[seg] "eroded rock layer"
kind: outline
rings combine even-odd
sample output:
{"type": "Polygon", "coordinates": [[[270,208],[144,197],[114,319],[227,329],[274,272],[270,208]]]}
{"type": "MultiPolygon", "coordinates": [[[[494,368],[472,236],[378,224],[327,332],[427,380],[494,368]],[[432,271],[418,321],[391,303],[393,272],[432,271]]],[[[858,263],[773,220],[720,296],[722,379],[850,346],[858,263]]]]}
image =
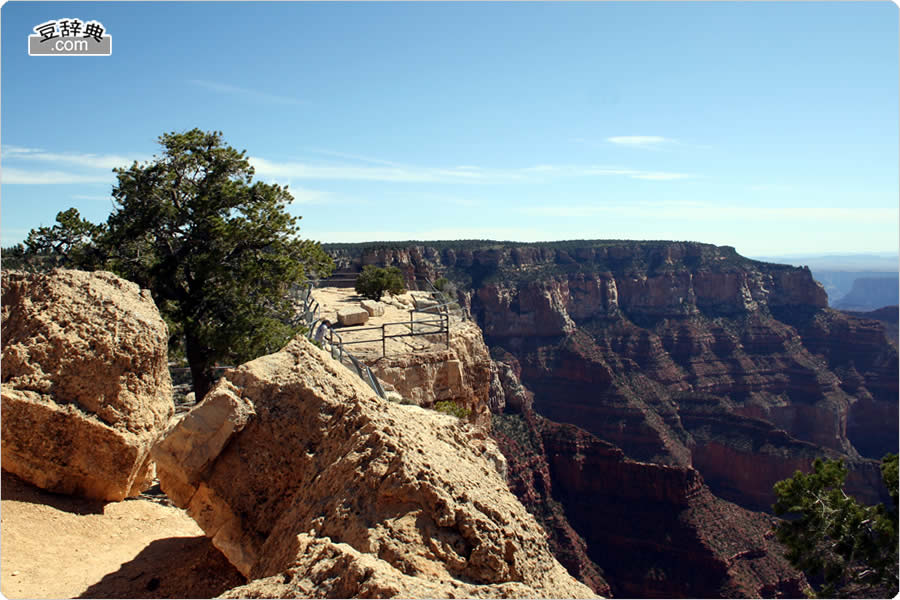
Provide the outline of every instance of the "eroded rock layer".
{"type": "Polygon", "coordinates": [[[167,367],[168,330],[148,292],[109,273],[55,270],[47,275],[5,271],[2,276],[2,468],[46,490],[105,500],[121,500],[146,488],[152,479],[152,465],[148,459],[150,448],[174,411],[170,376],[167,367]]]}
{"type": "Polygon", "coordinates": [[[468,413],[470,422],[486,426],[490,422],[489,401],[492,363],[480,330],[473,322],[453,319],[448,347],[367,360],[377,377],[388,384],[405,399],[420,406],[431,408],[439,401],[451,401],[468,413]]]}
{"type": "Polygon", "coordinates": [[[451,416],[379,400],[355,375],[301,337],[279,352],[229,370],[203,401],[174,426],[154,452],[163,489],[176,504],[186,509],[229,560],[250,579],[263,579],[233,593],[243,596],[440,597],[453,595],[477,597],[592,597],[591,590],[573,579],[551,555],[543,531],[509,491],[501,474],[506,463],[486,433],[451,416]]]}
{"type": "MultiPolygon", "coordinates": [[[[345,272],[369,263],[399,267],[410,277],[447,277],[456,283],[460,299],[481,326],[494,359],[492,409],[527,414],[529,408],[554,421],[573,424],[622,451],[622,461],[695,472],[710,486],[698,495],[709,509],[695,513],[715,522],[713,506],[735,516],[739,507],[768,512],[774,499],[772,485],[819,457],[842,458],[850,466],[849,490],[868,503],[888,499],[879,478],[877,460],[898,448],[898,349],[886,339],[883,324],[828,310],[826,294],[807,269],[748,260],[729,247],[673,242],[583,241],[541,244],[459,241],[395,246],[340,245],[328,248],[345,272]],[[506,380],[514,369],[529,393],[505,393],[517,385],[506,380]]],[[[609,526],[604,516],[563,498],[564,490],[579,488],[560,479],[571,470],[549,467],[555,461],[548,459],[550,496],[538,502],[563,504],[565,517],[586,545],[591,560],[601,568],[614,593],[692,595],[711,593],[712,583],[691,579],[699,565],[686,554],[669,545],[665,581],[674,582],[679,569],[689,587],[657,586],[653,569],[641,574],[615,566],[621,549],[628,546],[625,533],[594,535],[609,526]]],[[[753,584],[735,584],[749,594],[774,594],[792,582],[771,570],[753,584]]],[[[628,487],[635,473],[622,468],[604,472],[609,486],[586,493],[601,504],[613,488],[628,487]]],[[[713,540],[697,519],[690,521],[678,516],[678,522],[693,529],[696,539],[713,540]]],[[[520,465],[508,448],[511,484],[533,475],[517,473],[520,465]]],[[[579,436],[562,428],[552,445],[563,458],[576,447],[559,443],[558,436],[579,436]]],[[[625,502],[619,522],[641,514],[639,503],[625,502]]],[[[735,551],[741,561],[758,552],[752,543],[735,551]]],[[[741,576],[714,576],[718,586],[732,586],[741,576]]],[[[708,572],[730,573],[734,566],[720,566],[708,572]]]]}

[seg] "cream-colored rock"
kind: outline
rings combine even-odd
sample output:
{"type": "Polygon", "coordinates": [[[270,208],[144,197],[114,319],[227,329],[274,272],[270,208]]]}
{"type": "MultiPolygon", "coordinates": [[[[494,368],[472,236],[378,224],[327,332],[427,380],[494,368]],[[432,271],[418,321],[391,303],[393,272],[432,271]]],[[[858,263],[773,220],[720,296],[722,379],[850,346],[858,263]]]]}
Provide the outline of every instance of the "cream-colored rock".
{"type": "Polygon", "coordinates": [[[365,324],[369,316],[369,312],[363,308],[345,308],[337,311],[337,318],[340,325],[345,326],[349,326],[365,324]]]}
{"type": "MultiPolygon", "coordinates": [[[[297,536],[296,562],[281,574],[254,580],[247,584],[230,590],[219,597],[224,598],[503,598],[529,598],[562,597],[518,582],[478,585],[454,579],[444,580],[432,580],[404,573],[385,561],[368,554],[358,552],[351,545],[333,542],[328,538],[314,538],[305,533],[297,536]]],[[[576,589],[571,597],[585,597],[584,589],[576,589]]]]}
{"type": "Polygon", "coordinates": [[[385,310],[384,306],[381,302],[377,302],[372,300],[364,300],[360,302],[361,307],[365,309],[370,317],[379,317],[384,315],[385,310]]]}
{"type": "Polygon", "coordinates": [[[148,459],[150,449],[174,412],[171,381],[167,366],[168,330],[148,292],[110,273],[56,270],[49,274],[2,273],[2,467],[39,487],[56,492],[117,501],[145,490],[153,476],[153,466],[148,459]]]}
{"type": "Polygon", "coordinates": [[[156,450],[162,487],[178,505],[185,508],[235,566],[251,579],[261,579],[229,593],[234,597],[367,597],[512,596],[535,597],[592,597],[590,589],[574,580],[551,555],[544,532],[515,498],[490,458],[499,452],[484,432],[454,417],[378,399],[362,381],[302,337],[278,352],[228,371],[196,409],[173,427],[156,450]],[[188,452],[184,451],[188,437],[201,439],[188,452]],[[208,403],[225,408],[203,410],[208,403]]]}
{"type": "Polygon", "coordinates": [[[432,408],[435,402],[445,400],[453,401],[470,412],[471,421],[485,426],[491,421],[489,416],[491,373],[491,359],[480,330],[473,322],[454,319],[451,323],[450,345],[447,349],[443,343],[435,343],[431,349],[410,354],[399,354],[367,361],[378,378],[392,386],[405,398],[421,406],[432,408]]]}

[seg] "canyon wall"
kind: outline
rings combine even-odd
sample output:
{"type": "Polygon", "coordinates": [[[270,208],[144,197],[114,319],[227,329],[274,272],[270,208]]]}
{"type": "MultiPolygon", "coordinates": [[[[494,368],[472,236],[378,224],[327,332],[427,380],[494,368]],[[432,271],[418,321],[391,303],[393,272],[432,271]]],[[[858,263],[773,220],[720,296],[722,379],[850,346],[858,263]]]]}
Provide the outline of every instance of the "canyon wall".
{"type": "MultiPolygon", "coordinates": [[[[644,551],[621,554],[630,542],[604,528],[616,528],[633,508],[639,521],[640,505],[614,494],[612,504],[628,506],[616,516],[603,515],[582,502],[606,503],[611,489],[626,488],[647,468],[603,470],[607,488],[592,489],[584,471],[563,466],[580,447],[572,441],[585,434],[612,445],[624,464],[656,465],[652,477],[665,479],[667,473],[693,473],[700,482],[704,519],[718,510],[767,527],[755,511],[769,511],[774,498],[772,485],[820,457],[841,458],[850,466],[849,490],[867,503],[888,499],[878,474],[878,460],[885,452],[897,452],[897,352],[879,323],[828,310],[826,294],[807,269],[748,260],[729,247],[673,242],[580,241],[540,244],[465,241],[418,244],[345,245],[329,248],[343,271],[353,271],[365,264],[398,265],[409,279],[447,277],[457,285],[460,301],[479,324],[497,362],[495,388],[504,389],[517,384],[498,379],[512,364],[527,393],[517,392],[514,403],[493,402],[494,411],[528,415],[531,408],[550,421],[578,426],[559,429],[535,456],[545,456],[549,482],[520,471],[535,467],[514,459],[517,446],[501,443],[510,463],[510,483],[532,512],[549,511],[543,523],[559,539],[576,549],[583,543],[590,565],[583,558],[568,560],[567,567],[587,580],[601,571],[616,595],[704,595],[714,589],[773,594],[797,582],[790,573],[770,564],[768,582],[743,583],[727,560],[702,572],[719,574],[678,587],[673,573],[698,571],[690,554],[671,546],[660,555],[682,557],[660,572],[639,559],[631,570],[611,558],[629,555],[632,562],[644,551]]],[[[744,540],[739,556],[769,556],[744,540]]],[[[669,502],[671,515],[686,509],[670,496],[658,501],[669,502]]],[[[691,536],[706,540],[700,516],[691,536]]]]}

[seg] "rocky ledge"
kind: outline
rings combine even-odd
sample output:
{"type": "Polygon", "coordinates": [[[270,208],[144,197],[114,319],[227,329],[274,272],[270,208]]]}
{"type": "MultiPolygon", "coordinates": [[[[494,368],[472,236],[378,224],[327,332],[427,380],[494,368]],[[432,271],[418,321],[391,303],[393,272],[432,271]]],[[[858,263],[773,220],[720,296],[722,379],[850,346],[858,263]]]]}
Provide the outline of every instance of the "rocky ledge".
{"type": "Polygon", "coordinates": [[[171,428],[154,451],[162,487],[177,505],[185,508],[232,563],[253,582],[229,593],[235,597],[462,597],[594,597],[591,590],[571,577],[550,553],[543,531],[510,492],[501,473],[505,464],[493,441],[481,430],[446,414],[380,400],[356,376],[301,337],[279,352],[229,370],[204,400],[171,428]]]}

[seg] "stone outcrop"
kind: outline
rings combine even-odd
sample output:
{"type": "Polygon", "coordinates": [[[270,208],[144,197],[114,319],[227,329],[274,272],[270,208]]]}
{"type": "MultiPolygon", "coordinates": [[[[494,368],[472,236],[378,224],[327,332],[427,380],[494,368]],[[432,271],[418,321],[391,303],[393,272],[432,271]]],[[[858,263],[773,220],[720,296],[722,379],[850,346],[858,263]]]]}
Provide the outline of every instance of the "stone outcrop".
{"type": "Polygon", "coordinates": [[[436,401],[452,401],[469,413],[469,421],[485,427],[490,421],[489,402],[491,375],[491,359],[478,326],[470,321],[459,321],[454,319],[451,325],[449,347],[445,349],[435,349],[408,354],[384,357],[367,361],[378,378],[389,385],[406,400],[426,408],[433,408],[436,401]]]}
{"type": "Polygon", "coordinates": [[[379,400],[363,382],[301,337],[280,351],[228,371],[203,401],[172,428],[154,452],[163,489],[178,506],[184,507],[231,562],[254,582],[233,592],[235,596],[436,597],[454,595],[477,597],[591,597],[591,590],[574,580],[551,555],[542,530],[508,490],[502,476],[488,457],[497,449],[483,431],[445,414],[379,400]]]}
{"type": "Polygon", "coordinates": [[[148,452],[174,412],[170,374],[167,368],[168,330],[148,292],[109,273],[56,270],[48,274],[2,273],[2,467],[30,482],[51,491],[104,500],[121,500],[148,487],[154,471],[148,452]]]}

